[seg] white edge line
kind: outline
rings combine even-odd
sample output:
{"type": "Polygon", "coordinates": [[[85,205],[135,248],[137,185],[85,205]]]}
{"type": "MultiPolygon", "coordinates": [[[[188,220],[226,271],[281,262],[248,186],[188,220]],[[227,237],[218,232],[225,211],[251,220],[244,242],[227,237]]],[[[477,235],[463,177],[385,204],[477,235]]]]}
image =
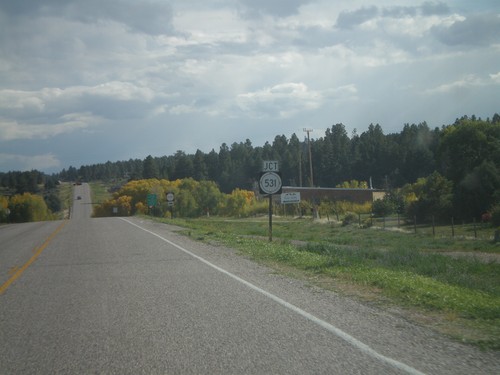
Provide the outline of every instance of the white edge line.
{"type": "Polygon", "coordinates": [[[338,328],[327,322],[320,319],[292,304],[274,295],[239,277],[213,264],[212,263],[167,239],[124,218],[119,218],[122,220],[158,238],[182,251],[203,263],[224,274],[252,289],[264,295],[272,300],[289,309],[327,330],[350,344],[358,349],[362,352],[380,361],[413,375],[423,375],[425,374],[410,366],[379,353],[366,344],[362,342],[338,328]]]}

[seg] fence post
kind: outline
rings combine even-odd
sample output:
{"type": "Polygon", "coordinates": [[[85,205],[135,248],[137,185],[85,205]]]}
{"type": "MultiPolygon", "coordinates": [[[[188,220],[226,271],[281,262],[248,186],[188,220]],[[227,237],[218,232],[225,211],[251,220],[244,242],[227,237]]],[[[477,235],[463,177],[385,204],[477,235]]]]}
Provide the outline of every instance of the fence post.
{"type": "Polygon", "coordinates": [[[451,218],[452,230],[452,236],[453,238],[455,234],[454,225],[454,217],[451,218]]]}
{"type": "Polygon", "coordinates": [[[474,234],[475,238],[477,238],[477,234],[476,221],[475,216],[473,219],[474,234]]]}

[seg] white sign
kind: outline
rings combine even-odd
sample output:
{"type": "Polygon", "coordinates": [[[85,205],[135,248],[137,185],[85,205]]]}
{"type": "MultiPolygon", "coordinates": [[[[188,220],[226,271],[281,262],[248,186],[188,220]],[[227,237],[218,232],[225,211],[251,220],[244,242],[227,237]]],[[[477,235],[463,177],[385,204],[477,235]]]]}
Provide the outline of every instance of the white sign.
{"type": "Polygon", "coordinates": [[[170,192],[169,191],[166,195],[167,201],[169,202],[173,202],[174,200],[174,193],[170,192]]]}
{"type": "Polygon", "coordinates": [[[286,193],[282,193],[281,196],[281,203],[284,204],[300,203],[300,192],[288,192],[286,193]]]}
{"type": "Polygon", "coordinates": [[[263,164],[262,172],[278,172],[279,170],[279,166],[278,161],[264,161],[263,164]]]}
{"type": "Polygon", "coordinates": [[[266,172],[264,173],[263,173],[260,179],[259,184],[262,191],[266,194],[274,194],[281,190],[282,184],[281,178],[278,173],[270,172],[266,172]]]}

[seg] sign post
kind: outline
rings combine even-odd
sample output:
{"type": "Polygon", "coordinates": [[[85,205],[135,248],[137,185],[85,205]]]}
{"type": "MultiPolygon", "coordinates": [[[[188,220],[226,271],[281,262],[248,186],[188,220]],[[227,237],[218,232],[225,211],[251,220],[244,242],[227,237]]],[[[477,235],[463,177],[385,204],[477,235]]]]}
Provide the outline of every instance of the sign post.
{"type": "Polygon", "coordinates": [[[152,216],[153,214],[153,208],[156,206],[157,202],[157,195],[155,194],[148,194],[147,197],[147,203],[150,215],[152,216]]]}
{"type": "Polygon", "coordinates": [[[269,241],[272,242],[272,198],[273,194],[281,194],[282,188],[282,182],[281,175],[279,171],[279,166],[277,161],[264,161],[263,166],[263,170],[261,173],[259,181],[260,193],[265,195],[266,193],[269,199],[269,241]]]}
{"type": "Polygon", "coordinates": [[[167,202],[167,206],[170,208],[171,218],[173,218],[173,205],[174,207],[175,196],[173,192],[167,192],[166,196],[167,202]]]}

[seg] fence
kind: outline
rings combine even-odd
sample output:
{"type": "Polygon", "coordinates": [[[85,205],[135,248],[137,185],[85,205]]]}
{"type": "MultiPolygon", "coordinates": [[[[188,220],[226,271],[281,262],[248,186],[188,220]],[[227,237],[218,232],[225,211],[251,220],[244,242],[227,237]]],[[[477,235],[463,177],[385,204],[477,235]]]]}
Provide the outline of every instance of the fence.
{"type": "Polygon", "coordinates": [[[493,239],[495,230],[490,223],[486,223],[478,222],[474,219],[467,220],[458,220],[452,217],[447,221],[442,221],[438,223],[434,218],[430,220],[423,222],[415,217],[411,219],[401,216],[375,217],[369,214],[362,214],[357,216],[359,225],[368,225],[376,227],[395,230],[396,229],[410,233],[426,235],[438,237],[457,237],[464,238],[493,239]]]}

